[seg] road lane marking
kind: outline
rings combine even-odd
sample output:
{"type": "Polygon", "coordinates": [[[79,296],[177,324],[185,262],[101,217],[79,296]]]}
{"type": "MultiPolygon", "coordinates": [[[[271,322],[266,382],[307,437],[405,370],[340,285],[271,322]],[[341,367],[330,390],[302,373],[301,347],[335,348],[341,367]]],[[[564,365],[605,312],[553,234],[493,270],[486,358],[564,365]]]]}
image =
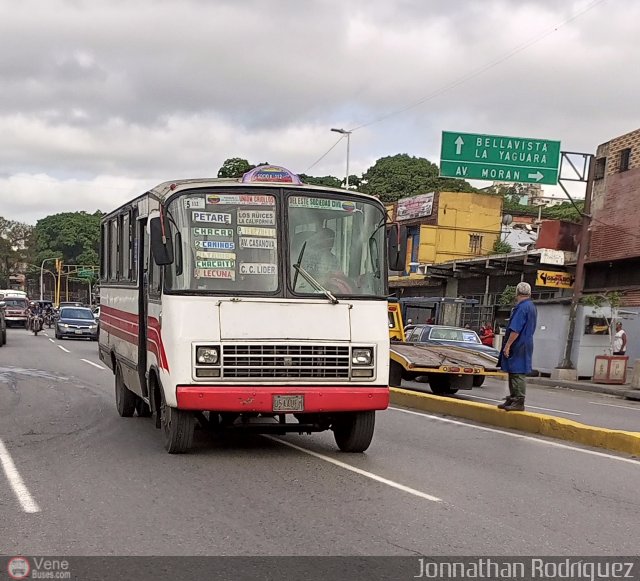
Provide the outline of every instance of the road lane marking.
{"type": "MultiPolygon", "coordinates": [[[[582,414],[577,413],[554,409],[535,406],[527,404],[526,407],[528,408],[541,410],[559,413],[575,416],[579,416],[582,414]]],[[[503,402],[503,399],[499,400],[478,396],[470,395],[464,395],[464,397],[494,402],[503,402]]]]}
{"type": "Polygon", "coordinates": [[[57,346],[62,350],[67,353],[69,353],[71,352],[62,346],[60,345],[57,346]]]}
{"type": "Polygon", "coordinates": [[[265,438],[312,456],[347,470],[353,472],[402,491],[433,502],[443,502],[442,499],[398,483],[364,470],[358,468],[330,457],[307,449],[286,441],[268,435],[264,435],[265,438]]]}
{"type": "Polygon", "coordinates": [[[23,511],[27,513],[35,513],[40,512],[40,508],[31,495],[18,471],[12,458],[2,440],[0,440],[0,462],[11,487],[21,506],[23,511]]]}
{"type": "Polygon", "coordinates": [[[49,341],[53,343],[55,343],[55,341],[53,339],[49,338],[49,341]]]}
{"type": "Polygon", "coordinates": [[[421,416],[426,418],[479,430],[490,432],[525,440],[557,448],[574,451],[633,464],[640,466],[640,460],[613,455],[588,449],[571,446],[548,440],[488,427],[473,424],[429,414],[390,406],[388,409],[413,415],[421,416]]]}
{"type": "Polygon", "coordinates": [[[595,402],[587,402],[594,405],[596,405],[605,406],[618,408],[631,410],[634,411],[640,411],[640,407],[620,406],[621,405],[610,404],[595,402]]]}
{"type": "Polygon", "coordinates": [[[99,369],[103,370],[107,369],[106,368],[89,360],[85,359],[82,359],[80,360],[99,369]]]}

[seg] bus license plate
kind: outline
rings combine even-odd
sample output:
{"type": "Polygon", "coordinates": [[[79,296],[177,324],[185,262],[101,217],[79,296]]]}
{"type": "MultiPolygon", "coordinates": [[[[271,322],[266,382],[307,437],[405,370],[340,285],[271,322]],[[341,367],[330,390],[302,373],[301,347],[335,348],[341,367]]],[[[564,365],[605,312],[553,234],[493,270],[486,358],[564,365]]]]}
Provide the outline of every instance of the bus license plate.
{"type": "Polygon", "coordinates": [[[273,395],[273,412],[291,412],[304,411],[304,395],[273,395]]]}

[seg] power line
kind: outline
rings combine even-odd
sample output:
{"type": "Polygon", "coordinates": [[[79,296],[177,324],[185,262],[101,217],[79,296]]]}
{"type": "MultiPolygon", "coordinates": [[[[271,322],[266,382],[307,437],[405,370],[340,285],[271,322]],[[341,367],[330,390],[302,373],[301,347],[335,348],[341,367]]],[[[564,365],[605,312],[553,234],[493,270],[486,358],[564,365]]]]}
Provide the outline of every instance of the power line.
{"type": "Polygon", "coordinates": [[[326,157],[345,137],[344,133],[324,154],[306,169],[304,173],[306,173],[309,171],[316,165],[326,157]]]}

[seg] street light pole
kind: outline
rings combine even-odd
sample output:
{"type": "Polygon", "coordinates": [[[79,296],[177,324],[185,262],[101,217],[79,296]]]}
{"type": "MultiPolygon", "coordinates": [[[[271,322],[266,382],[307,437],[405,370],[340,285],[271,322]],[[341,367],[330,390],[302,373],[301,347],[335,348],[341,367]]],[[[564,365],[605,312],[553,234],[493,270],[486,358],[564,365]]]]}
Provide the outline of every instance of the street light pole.
{"type": "Polygon", "coordinates": [[[43,298],[43,284],[44,266],[45,262],[56,259],[56,257],[52,258],[47,258],[42,261],[40,269],[40,299],[42,302],[43,298]]]}
{"type": "Polygon", "coordinates": [[[347,136],[347,141],[346,164],[346,174],[345,185],[346,189],[349,189],[349,170],[350,148],[350,136],[352,132],[344,129],[332,128],[331,131],[339,133],[347,136]]]}

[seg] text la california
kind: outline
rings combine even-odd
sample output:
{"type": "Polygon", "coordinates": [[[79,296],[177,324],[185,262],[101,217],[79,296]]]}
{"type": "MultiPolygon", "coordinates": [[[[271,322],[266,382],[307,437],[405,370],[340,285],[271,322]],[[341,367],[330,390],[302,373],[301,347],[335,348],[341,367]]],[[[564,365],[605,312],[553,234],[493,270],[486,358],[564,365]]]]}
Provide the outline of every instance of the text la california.
{"type": "Polygon", "coordinates": [[[632,562],[616,561],[612,559],[599,559],[591,561],[585,560],[559,559],[547,560],[540,558],[532,558],[528,560],[493,560],[489,558],[467,559],[459,561],[445,561],[434,558],[420,557],[418,561],[419,571],[413,578],[436,579],[442,580],[453,579],[562,579],[593,581],[603,579],[631,579],[635,578],[634,568],[636,563],[632,562]]]}

